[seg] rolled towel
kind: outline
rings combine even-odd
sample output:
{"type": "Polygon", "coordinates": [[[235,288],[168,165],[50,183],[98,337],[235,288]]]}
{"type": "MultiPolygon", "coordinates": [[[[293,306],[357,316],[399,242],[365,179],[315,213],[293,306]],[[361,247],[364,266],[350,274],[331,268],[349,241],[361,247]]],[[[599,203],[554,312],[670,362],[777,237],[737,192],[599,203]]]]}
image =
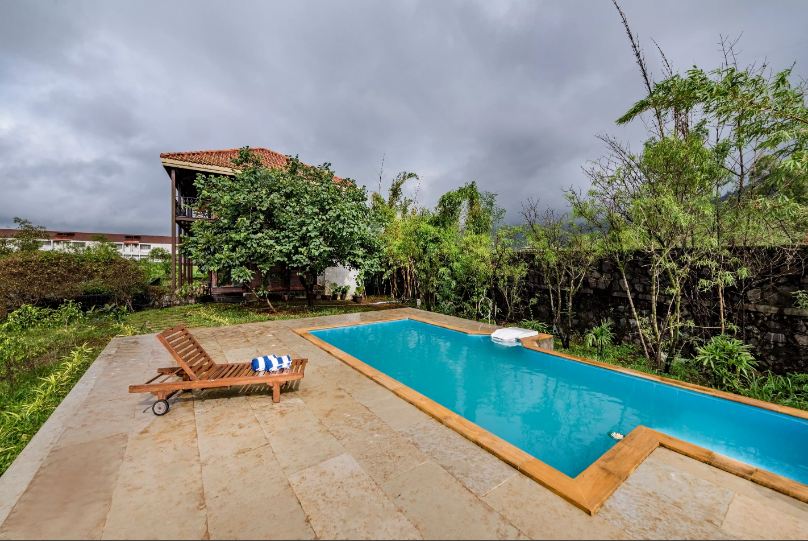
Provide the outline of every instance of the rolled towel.
{"type": "Polygon", "coordinates": [[[291,364],[291,355],[285,355],[277,356],[275,355],[267,355],[255,358],[251,362],[252,370],[258,372],[277,372],[277,371],[290,368],[291,364]]]}

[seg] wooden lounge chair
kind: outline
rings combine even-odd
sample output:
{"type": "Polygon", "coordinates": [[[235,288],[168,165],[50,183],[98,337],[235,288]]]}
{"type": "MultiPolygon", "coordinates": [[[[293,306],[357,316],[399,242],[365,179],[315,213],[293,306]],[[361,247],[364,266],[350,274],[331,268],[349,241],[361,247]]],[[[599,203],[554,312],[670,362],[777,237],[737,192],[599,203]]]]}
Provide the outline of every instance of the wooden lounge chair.
{"type": "Polygon", "coordinates": [[[158,416],[167,413],[169,408],[168,399],[179,392],[197,389],[206,389],[236,386],[261,385],[271,386],[273,391],[273,402],[279,402],[281,387],[288,388],[299,385],[299,381],[303,378],[307,359],[293,359],[290,368],[282,371],[258,373],[254,372],[249,362],[243,363],[216,364],[184,326],[177,326],[164,331],[156,336],[176,360],[178,367],[158,368],[157,375],[143,384],[129,386],[129,393],[152,393],[157,399],[152,406],[153,413],[158,416]]]}

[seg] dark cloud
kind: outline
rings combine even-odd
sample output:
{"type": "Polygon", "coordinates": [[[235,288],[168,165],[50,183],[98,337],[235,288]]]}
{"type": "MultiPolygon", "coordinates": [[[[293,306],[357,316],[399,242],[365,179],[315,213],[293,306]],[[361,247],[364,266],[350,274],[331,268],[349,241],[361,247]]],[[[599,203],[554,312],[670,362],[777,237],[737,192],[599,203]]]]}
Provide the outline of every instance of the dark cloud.
{"type": "MultiPolygon", "coordinates": [[[[399,169],[419,172],[418,197],[422,203],[433,204],[441,193],[471,179],[498,195],[511,220],[517,220],[522,199],[533,195],[554,206],[564,206],[562,189],[586,183],[580,167],[603,151],[594,135],[609,132],[635,144],[642,140],[643,126],[615,127],[614,122],[643,91],[621,24],[610,2],[433,2],[429,1],[179,2],[18,2],[3,2],[0,36],[0,226],[19,214],[53,228],[164,233],[168,230],[167,179],[159,163],[159,152],[254,145],[297,154],[310,163],[331,162],[340,175],[353,177],[375,190],[382,155],[387,182],[399,169]]],[[[681,2],[665,4],[625,0],[624,8],[647,50],[649,61],[658,72],[659,61],[650,38],[657,40],[677,69],[719,64],[718,36],[743,34],[741,62],[766,60],[777,69],[797,62],[796,73],[805,75],[807,7],[801,2],[681,2]]]]}

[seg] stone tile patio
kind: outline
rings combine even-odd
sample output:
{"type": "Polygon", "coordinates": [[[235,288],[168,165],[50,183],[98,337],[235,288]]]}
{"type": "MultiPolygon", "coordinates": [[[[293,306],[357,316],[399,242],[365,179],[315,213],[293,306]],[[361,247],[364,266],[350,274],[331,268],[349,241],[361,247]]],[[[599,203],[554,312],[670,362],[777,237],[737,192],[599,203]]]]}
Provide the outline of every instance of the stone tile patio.
{"type": "MultiPolygon", "coordinates": [[[[195,335],[217,361],[241,361],[269,351],[288,351],[311,360],[299,391],[284,393],[280,404],[273,404],[270,395],[219,391],[178,398],[164,418],[151,415],[149,396],[127,394],[127,385],[145,381],[156,367],[173,364],[153,335],[114,339],[10,469],[0,479],[0,538],[540,538],[808,538],[808,505],[662,448],[656,450],[592,518],[367,378],[293,333],[290,329],[317,323],[376,320],[393,312],[372,312],[322,318],[193,330],[195,335]]],[[[447,317],[459,326],[471,323],[447,317]]]]}

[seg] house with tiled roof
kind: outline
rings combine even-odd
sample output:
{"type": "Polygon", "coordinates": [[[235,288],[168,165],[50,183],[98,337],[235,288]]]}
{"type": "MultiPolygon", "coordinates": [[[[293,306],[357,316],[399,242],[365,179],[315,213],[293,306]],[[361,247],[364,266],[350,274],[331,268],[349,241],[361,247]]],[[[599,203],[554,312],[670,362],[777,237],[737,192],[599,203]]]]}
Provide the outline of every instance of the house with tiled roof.
{"type": "MultiPolygon", "coordinates": [[[[193,281],[194,263],[179,251],[183,239],[191,235],[191,225],[194,221],[214,219],[210,214],[193,208],[197,197],[196,178],[198,174],[234,175],[239,171],[233,162],[239,156],[240,148],[177,152],[165,152],[160,154],[161,163],[171,182],[171,223],[172,285],[176,288],[193,281]]],[[[229,273],[211,273],[210,280],[211,292],[215,299],[242,296],[246,289],[240,284],[233,284],[229,278],[229,273]]],[[[298,274],[279,266],[271,279],[272,289],[280,293],[302,293],[304,289],[298,274]]],[[[284,168],[288,162],[288,156],[266,148],[250,147],[250,151],[259,158],[262,164],[269,168],[284,168]]],[[[318,280],[323,284],[335,283],[355,287],[355,273],[343,268],[329,268],[318,280]]],[[[334,181],[343,182],[338,176],[334,181]]]]}

